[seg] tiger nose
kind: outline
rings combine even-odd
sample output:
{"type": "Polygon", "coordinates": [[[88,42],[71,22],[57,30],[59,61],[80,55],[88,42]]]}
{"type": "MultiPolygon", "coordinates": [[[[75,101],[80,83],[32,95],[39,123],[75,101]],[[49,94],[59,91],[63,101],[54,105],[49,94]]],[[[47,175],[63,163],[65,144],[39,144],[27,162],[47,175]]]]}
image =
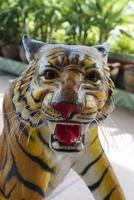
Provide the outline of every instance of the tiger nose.
{"type": "Polygon", "coordinates": [[[61,112],[65,120],[68,120],[71,116],[73,113],[80,113],[81,111],[81,107],[78,103],[78,106],[77,104],[63,103],[54,103],[53,106],[55,109],[61,112]]]}

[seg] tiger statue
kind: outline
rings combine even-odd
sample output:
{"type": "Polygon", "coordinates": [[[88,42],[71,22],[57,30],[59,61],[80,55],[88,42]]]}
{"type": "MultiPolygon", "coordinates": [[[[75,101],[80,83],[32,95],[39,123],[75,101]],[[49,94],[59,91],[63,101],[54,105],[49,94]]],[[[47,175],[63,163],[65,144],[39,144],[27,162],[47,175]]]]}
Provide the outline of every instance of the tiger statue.
{"type": "Polygon", "coordinates": [[[79,45],[47,44],[30,38],[26,34],[23,38],[23,43],[29,64],[28,68],[21,74],[21,76],[11,83],[9,90],[5,94],[3,102],[3,119],[4,125],[2,133],[0,136],[0,200],[45,200],[51,193],[63,180],[71,168],[76,171],[84,181],[96,200],[126,200],[125,196],[110,164],[104,152],[98,136],[98,125],[100,121],[106,118],[109,113],[113,110],[113,94],[114,86],[110,78],[110,74],[107,62],[109,47],[107,43],[90,47],[79,45]]]}

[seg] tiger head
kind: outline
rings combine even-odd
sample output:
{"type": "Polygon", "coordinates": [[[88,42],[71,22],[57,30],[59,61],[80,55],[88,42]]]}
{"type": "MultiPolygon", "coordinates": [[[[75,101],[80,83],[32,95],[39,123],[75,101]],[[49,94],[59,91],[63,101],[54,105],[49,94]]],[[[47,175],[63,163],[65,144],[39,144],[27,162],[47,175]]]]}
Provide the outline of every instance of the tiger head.
{"type": "Polygon", "coordinates": [[[84,140],[86,132],[93,124],[98,122],[106,117],[110,113],[113,108],[113,90],[114,86],[110,78],[110,73],[107,64],[107,59],[109,48],[107,43],[91,47],[76,45],[52,44],[45,44],[45,43],[30,39],[27,35],[23,37],[23,42],[29,64],[28,68],[19,79],[14,90],[14,95],[13,100],[17,114],[18,112],[23,123],[27,123],[31,126],[37,128],[48,125],[50,132],[49,140],[50,140],[49,144],[52,149],[56,151],[69,152],[78,152],[84,149],[84,140]]]}

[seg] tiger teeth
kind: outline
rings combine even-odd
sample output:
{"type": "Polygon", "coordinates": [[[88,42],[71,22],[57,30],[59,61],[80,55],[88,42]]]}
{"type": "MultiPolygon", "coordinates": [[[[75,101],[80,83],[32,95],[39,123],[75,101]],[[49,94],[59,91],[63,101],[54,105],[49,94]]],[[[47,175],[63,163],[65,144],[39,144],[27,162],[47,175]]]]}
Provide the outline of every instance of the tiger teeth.
{"type": "MultiPolygon", "coordinates": [[[[66,123],[59,123],[49,122],[48,120],[48,125],[50,130],[52,134],[54,134],[57,123],[58,124],[66,126],[71,126],[78,125],[80,124],[66,123]]],[[[89,125],[81,125],[81,134],[85,134],[85,133],[87,130],[89,125]]]]}
{"type": "Polygon", "coordinates": [[[62,123],[57,123],[57,124],[70,126],[70,125],[74,126],[75,125],[81,125],[79,124],[68,123],[64,123],[60,122],[62,123]]]}
{"type": "Polygon", "coordinates": [[[87,130],[89,125],[82,125],[81,128],[81,134],[85,134],[85,133],[87,130]]]}
{"type": "Polygon", "coordinates": [[[57,141],[53,141],[55,142],[52,142],[51,147],[56,150],[62,149],[67,150],[75,150],[82,151],[84,148],[83,144],[81,141],[78,145],[77,143],[77,146],[64,146],[60,145],[57,141]]]}
{"type": "Polygon", "coordinates": [[[60,149],[61,148],[58,142],[56,141],[52,143],[52,147],[55,149],[60,149]]]}
{"type": "Polygon", "coordinates": [[[48,125],[50,130],[53,135],[55,131],[55,129],[57,124],[69,126],[79,125],[80,124],[67,123],[59,123],[49,122],[48,120],[48,125]]]}
{"type": "Polygon", "coordinates": [[[82,142],[78,144],[76,148],[78,151],[82,151],[84,148],[83,143],[82,142]]]}

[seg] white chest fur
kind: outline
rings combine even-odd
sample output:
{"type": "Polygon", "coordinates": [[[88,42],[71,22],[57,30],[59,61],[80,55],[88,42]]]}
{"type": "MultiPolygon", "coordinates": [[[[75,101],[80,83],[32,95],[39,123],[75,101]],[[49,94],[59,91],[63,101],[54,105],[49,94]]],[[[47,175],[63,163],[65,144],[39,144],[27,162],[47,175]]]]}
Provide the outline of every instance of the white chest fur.
{"type": "Polygon", "coordinates": [[[55,152],[52,159],[56,167],[56,174],[52,175],[52,177],[48,186],[47,193],[46,195],[48,196],[64,179],[64,178],[69,171],[72,167],[73,164],[76,160],[76,153],[63,153],[55,152]]]}

